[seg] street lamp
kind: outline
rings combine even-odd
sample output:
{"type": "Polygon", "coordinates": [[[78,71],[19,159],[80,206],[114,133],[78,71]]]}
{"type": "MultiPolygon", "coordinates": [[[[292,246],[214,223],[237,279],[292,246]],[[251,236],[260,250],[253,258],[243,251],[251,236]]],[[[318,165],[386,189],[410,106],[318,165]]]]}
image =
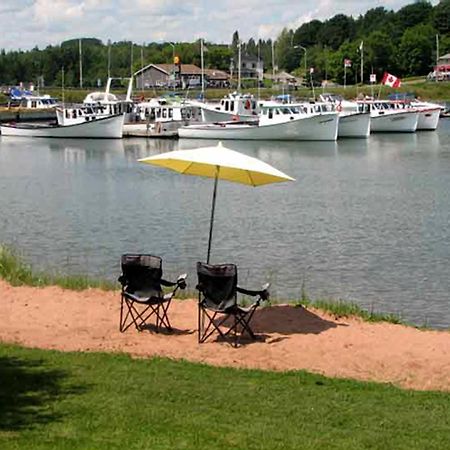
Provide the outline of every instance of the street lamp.
{"type": "Polygon", "coordinates": [[[296,46],[292,47],[296,49],[299,48],[305,52],[305,57],[304,55],[305,61],[304,59],[305,71],[305,80],[307,76],[307,50],[304,46],[298,45],[294,45],[296,46]]]}

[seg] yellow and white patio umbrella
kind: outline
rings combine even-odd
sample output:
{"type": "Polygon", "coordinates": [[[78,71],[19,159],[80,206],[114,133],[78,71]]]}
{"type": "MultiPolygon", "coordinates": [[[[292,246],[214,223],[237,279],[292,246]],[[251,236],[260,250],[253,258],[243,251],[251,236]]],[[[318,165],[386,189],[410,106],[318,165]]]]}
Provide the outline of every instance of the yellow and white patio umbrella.
{"type": "Polygon", "coordinates": [[[294,179],[259,159],[251,157],[225,147],[220,143],[214,147],[203,147],[195,149],[173,151],[141,159],[138,161],[148,164],[166,168],[182,174],[206,177],[215,179],[213,195],[207,258],[209,264],[212,238],[218,179],[220,179],[252,186],[256,186],[287,181],[295,181],[294,179]]]}

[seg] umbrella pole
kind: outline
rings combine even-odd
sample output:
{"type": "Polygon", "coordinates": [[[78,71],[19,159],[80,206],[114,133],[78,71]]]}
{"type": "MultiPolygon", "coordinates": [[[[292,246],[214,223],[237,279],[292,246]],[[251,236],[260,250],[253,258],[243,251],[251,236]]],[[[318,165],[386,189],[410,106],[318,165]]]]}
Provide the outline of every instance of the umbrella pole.
{"type": "Polygon", "coordinates": [[[207,264],[209,264],[210,260],[211,243],[212,241],[213,228],[215,209],[216,198],[218,181],[219,170],[219,166],[216,166],[216,174],[215,178],[213,195],[212,202],[211,216],[210,223],[209,239],[208,244],[207,260],[207,264]]]}

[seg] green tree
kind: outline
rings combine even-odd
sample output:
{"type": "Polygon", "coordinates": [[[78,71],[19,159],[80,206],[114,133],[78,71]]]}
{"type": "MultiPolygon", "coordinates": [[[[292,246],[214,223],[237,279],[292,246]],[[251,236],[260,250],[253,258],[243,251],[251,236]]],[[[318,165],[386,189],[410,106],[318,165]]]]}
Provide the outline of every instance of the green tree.
{"type": "Polygon", "coordinates": [[[433,64],[433,54],[436,31],[430,24],[421,24],[406,30],[401,39],[399,50],[399,56],[403,75],[424,75],[429,72],[433,64]]]}
{"type": "Polygon", "coordinates": [[[433,22],[434,26],[440,34],[445,35],[450,33],[450,0],[442,0],[435,7],[433,11],[433,22]]]}

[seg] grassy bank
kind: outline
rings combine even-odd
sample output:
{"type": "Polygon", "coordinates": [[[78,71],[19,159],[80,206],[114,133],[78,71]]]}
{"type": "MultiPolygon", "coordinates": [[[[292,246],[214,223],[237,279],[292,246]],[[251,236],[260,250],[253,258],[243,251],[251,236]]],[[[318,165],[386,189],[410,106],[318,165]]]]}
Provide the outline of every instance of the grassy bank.
{"type": "Polygon", "coordinates": [[[106,290],[117,289],[117,284],[102,280],[96,280],[82,275],[68,276],[57,274],[47,274],[34,271],[31,265],[27,264],[19,254],[13,250],[4,246],[0,246],[0,277],[14,286],[26,285],[29,286],[40,287],[52,285],[56,285],[66,289],[81,290],[91,288],[98,288],[106,290]]]}
{"type": "MultiPolygon", "coordinates": [[[[24,285],[29,286],[40,287],[56,285],[66,289],[78,290],[82,290],[90,288],[99,288],[105,290],[115,290],[119,288],[118,284],[103,280],[98,280],[81,275],[73,276],[38,273],[34,271],[31,265],[26,263],[18,253],[11,249],[0,245],[0,277],[14,286],[19,286],[24,285]]],[[[379,313],[372,311],[366,311],[354,303],[340,300],[331,300],[323,299],[311,300],[303,288],[301,299],[297,300],[287,300],[288,303],[294,303],[299,306],[311,306],[330,313],[338,317],[343,317],[356,316],[371,322],[380,322],[403,323],[401,319],[396,315],[379,313]]],[[[198,292],[188,289],[183,291],[178,291],[177,298],[196,298],[198,292]]]]}
{"type": "Polygon", "coordinates": [[[447,449],[450,409],[449,393],[405,391],[388,385],[331,379],[302,372],[277,373],[219,368],[166,359],[134,360],[124,355],[65,353],[27,349],[0,344],[0,446],[1,450],[18,449],[161,449],[326,449],[447,449]]]}

